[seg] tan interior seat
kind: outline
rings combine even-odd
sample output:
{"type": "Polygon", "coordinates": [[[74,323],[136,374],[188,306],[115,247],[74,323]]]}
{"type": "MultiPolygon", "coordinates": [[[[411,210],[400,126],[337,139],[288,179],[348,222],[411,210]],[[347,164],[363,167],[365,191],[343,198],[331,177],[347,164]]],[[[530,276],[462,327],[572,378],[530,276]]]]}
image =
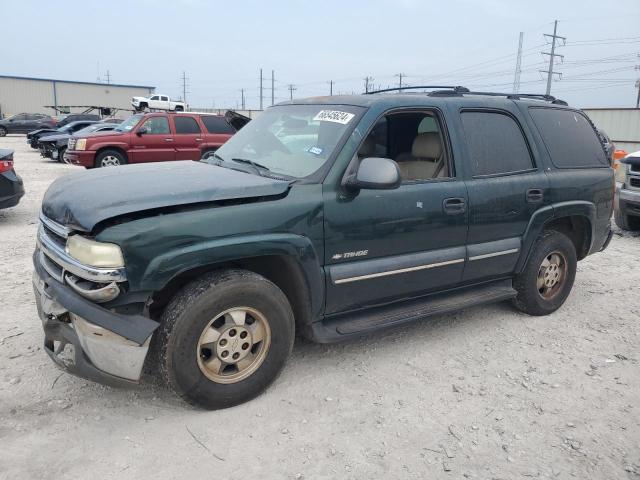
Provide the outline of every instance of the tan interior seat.
{"type": "Polygon", "coordinates": [[[446,176],[446,170],[443,165],[442,151],[439,132],[427,132],[417,135],[413,142],[411,153],[408,152],[399,154],[396,158],[401,174],[403,180],[423,180],[446,176]]]}

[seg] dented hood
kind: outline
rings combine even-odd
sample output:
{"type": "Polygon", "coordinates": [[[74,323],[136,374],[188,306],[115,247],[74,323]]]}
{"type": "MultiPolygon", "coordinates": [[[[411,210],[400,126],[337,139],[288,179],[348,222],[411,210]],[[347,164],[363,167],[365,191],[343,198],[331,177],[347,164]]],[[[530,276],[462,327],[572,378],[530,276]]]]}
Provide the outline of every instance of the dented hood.
{"type": "Polygon", "coordinates": [[[42,212],[49,218],[61,224],[80,231],[90,232],[99,222],[123,215],[155,209],[226,200],[237,200],[281,195],[288,190],[289,182],[260,176],[198,162],[180,161],[148,164],[129,165],[84,171],[59,178],[49,187],[43,199],[42,212]]]}

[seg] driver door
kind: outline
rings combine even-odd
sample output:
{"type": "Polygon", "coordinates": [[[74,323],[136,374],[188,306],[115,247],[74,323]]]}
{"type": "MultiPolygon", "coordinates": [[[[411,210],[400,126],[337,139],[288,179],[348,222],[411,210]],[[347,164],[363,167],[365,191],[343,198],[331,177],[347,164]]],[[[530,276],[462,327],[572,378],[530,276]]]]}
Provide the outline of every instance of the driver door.
{"type": "Polygon", "coordinates": [[[453,167],[444,124],[440,116],[435,111],[409,111],[385,116],[362,142],[358,154],[360,158],[378,156],[395,159],[405,158],[418,137],[426,133],[418,131],[426,118],[434,119],[438,126],[435,138],[440,138],[442,159],[446,169],[428,179],[413,178],[406,173],[399,188],[392,190],[361,190],[348,194],[341,185],[324,185],[325,219],[326,314],[364,308],[417,296],[452,287],[461,283],[465,262],[468,219],[466,207],[467,193],[463,179],[457,176],[453,167]]]}
{"type": "Polygon", "coordinates": [[[166,115],[153,115],[139,125],[131,135],[131,148],[129,152],[129,159],[131,163],[135,163],[165,161],[170,161],[175,160],[175,154],[174,137],[170,129],[169,122],[166,115]]]}

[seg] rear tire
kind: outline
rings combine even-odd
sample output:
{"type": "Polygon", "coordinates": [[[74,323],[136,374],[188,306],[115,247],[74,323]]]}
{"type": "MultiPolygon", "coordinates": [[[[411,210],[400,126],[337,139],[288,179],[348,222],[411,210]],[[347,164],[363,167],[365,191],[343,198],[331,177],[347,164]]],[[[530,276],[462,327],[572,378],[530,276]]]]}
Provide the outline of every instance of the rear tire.
{"type": "Polygon", "coordinates": [[[4,127],[0,127],[0,137],[5,137],[7,134],[8,133],[6,128],[4,127]]]}
{"type": "Polygon", "coordinates": [[[518,293],[513,302],[517,309],[528,314],[537,316],[550,314],[562,306],[569,294],[575,279],[577,260],[575,248],[571,240],[562,233],[555,231],[545,231],[538,239],[532,249],[531,254],[524,269],[514,280],[514,287],[518,293]]]}
{"type": "Polygon", "coordinates": [[[184,110],[185,109],[181,106],[176,106],[174,110],[174,111],[179,112],[183,112],[184,110]]]}
{"type": "Polygon", "coordinates": [[[640,230],[640,218],[627,215],[625,215],[616,208],[614,211],[614,220],[616,224],[620,229],[628,231],[635,231],[640,230]]]}
{"type": "Polygon", "coordinates": [[[108,167],[123,165],[127,164],[127,160],[124,155],[120,152],[116,150],[104,150],[97,155],[94,166],[97,168],[108,167]]]}
{"type": "Polygon", "coordinates": [[[293,313],[285,295],[275,284],[255,273],[243,270],[227,270],[209,273],[187,285],[172,299],[162,315],[161,325],[154,339],[154,350],[157,351],[160,377],[173,391],[190,403],[209,409],[227,408],[247,401],[262,393],[277,377],[285,365],[293,347],[295,327],[293,313]]]}

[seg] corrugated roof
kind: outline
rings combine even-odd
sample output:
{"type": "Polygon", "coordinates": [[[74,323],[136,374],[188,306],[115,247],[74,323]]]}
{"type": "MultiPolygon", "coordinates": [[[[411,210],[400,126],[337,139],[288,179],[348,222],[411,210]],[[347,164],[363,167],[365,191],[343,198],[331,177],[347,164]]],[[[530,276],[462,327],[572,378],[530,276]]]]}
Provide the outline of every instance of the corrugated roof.
{"type": "Polygon", "coordinates": [[[95,85],[103,86],[107,85],[111,87],[122,87],[137,88],[154,89],[155,91],[155,86],[136,85],[126,84],[120,84],[108,83],[110,84],[103,83],[82,81],[62,80],[58,79],[42,78],[21,76],[1,75],[0,74],[0,78],[23,80],[42,81],[47,81],[51,82],[72,84],[95,85]]]}

